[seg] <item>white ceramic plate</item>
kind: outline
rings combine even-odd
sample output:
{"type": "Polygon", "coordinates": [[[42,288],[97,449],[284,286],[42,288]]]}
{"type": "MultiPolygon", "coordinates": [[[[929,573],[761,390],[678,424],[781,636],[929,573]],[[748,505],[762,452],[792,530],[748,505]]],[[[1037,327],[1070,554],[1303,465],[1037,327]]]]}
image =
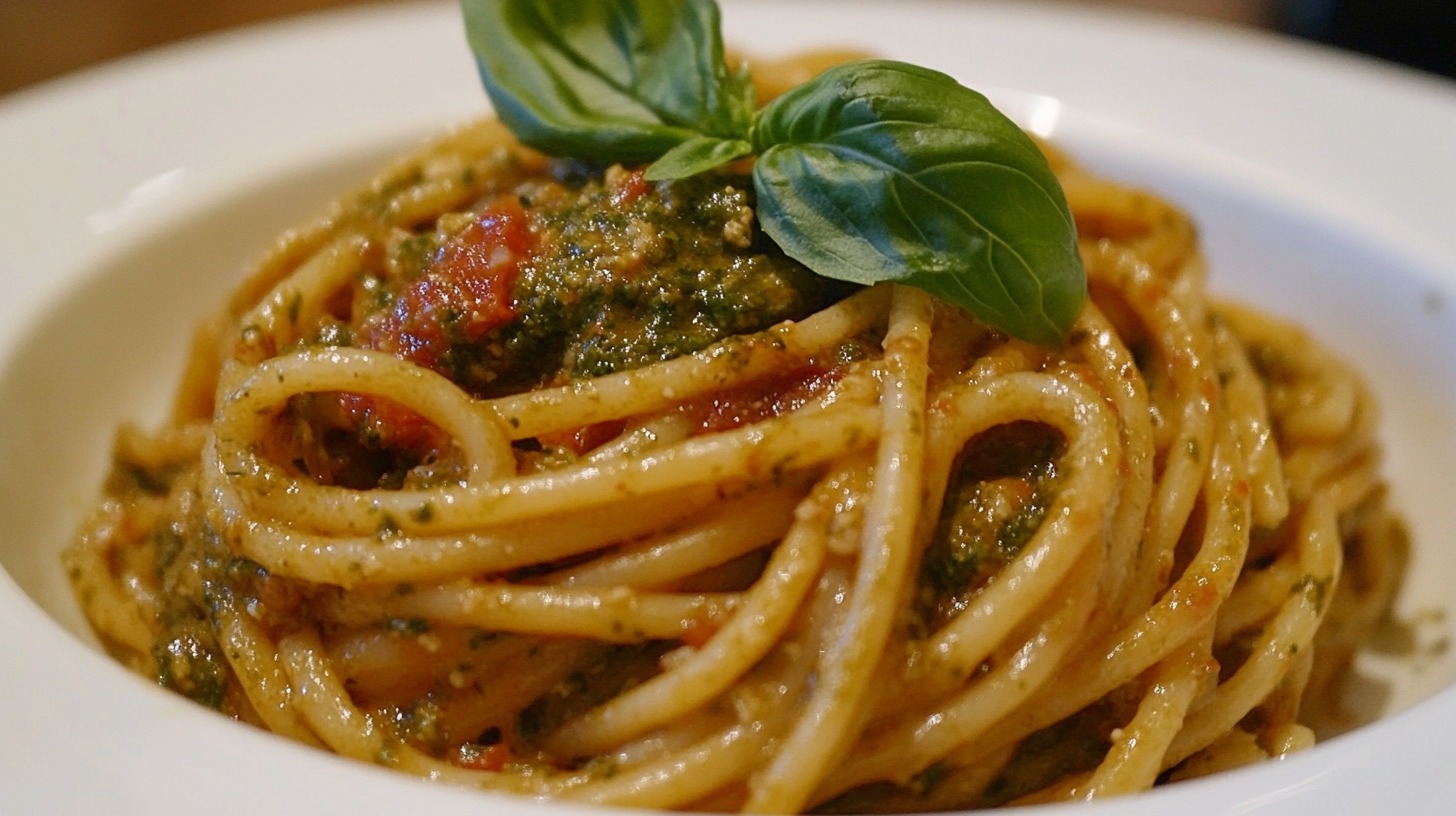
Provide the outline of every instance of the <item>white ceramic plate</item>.
{"type": "MultiPolygon", "coordinates": [[[[232,285],[236,271],[274,235],[368,173],[387,154],[486,109],[453,3],[370,7],[291,21],[158,51],[0,100],[0,623],[0,810],[10,813],[182,814],[380,812],[579,814],[581,810],[443,788],[303,749],[216,717],[125,672],[95,649],[62,577],[56,554],[94,495],[114,425],[159,417],[191,324],[232,285]]],[[[1368,702],[1387,712],[1380,722],[1285,761],[1075,811],[1088,814],[1339,813],[1447,814],[1456,794],[1456,656],[1443,649],[1456,579],[1456,503],[1448,495],[1456,440],[1456,86],[1257,34],[1154,17],[1021,3],[728,2],[724,13],[729,40],[762,55],[815,44],[850,44],[950,71],[1095,168],[1163,192],[1191,209],[1201,224],[1218,290],[1284,312],[1309,325],[1367,372],[1385,402],[1390,475],[1419,545],[1401,611],[1414,628],[1416,651],[1409,659],[1367,661],[1368,702]]]]}

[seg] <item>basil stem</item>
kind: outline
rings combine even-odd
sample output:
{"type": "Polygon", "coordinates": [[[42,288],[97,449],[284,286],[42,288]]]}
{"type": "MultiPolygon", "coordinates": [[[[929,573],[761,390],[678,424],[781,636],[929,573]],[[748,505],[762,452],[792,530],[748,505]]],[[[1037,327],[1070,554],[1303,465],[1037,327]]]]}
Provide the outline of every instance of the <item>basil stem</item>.
{"type": "Polygon", "coordinates": [[[645,172],[645,178],[650,181],[670,180],[693,176],[754,152],[752,144],[744,139],[724,139],[706,136],[699,136],[680,143],[650,165],[645,172]]]}

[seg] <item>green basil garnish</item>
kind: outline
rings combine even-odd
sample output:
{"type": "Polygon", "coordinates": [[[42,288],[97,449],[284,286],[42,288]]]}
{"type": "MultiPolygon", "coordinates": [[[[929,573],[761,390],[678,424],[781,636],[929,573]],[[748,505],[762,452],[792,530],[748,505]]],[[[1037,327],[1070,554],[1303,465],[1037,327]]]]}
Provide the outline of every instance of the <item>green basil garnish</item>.
{"type": "Polygon", "coordinates": [[[711,0],[482,0],[466,0],[464,7],[466,30],[484,85],[500,119],[525,143],[549,153],[610,161],[648,162],[677,145],[696,136],[740,137],[751,125],[754,106],[751,83],[745,74],[729,72],[724,59],[717,5],[711,0]]]}
{"type": "Polygon", "coordinates": [[[649,162],[648,179],[681,179],[755,153],[753,180],[760,224],[786,253],[822,276],[868,285],[892,280],[921,288],[1014,336],[1045,344],[1058,344],[1082,307],[1087,290],[1072,218],[1060,186],[1037,145],[983,96],[939,72],[895,61],[869,60],[837,66],[756,111],[749,78],[726,67],[717,7],[713,0],[463,0],[467,32],[486,89],[500,117],[523,142],[549,153],[604,161],[649,162]]]}
{"type": "Polygon", "coordinates": [[[760,154],[753,171],[762,228],[793,257],[822,274],[867,285],[888,279],[916,286],[1020,337],[1056,344],[1080,311],[1085,284],[1073,224],[1060,186],[1037,146],[983,96],[941,73],[899,62],[870,61],[839,66],[788,92],[761,111],[753,136],[760,154]]]}

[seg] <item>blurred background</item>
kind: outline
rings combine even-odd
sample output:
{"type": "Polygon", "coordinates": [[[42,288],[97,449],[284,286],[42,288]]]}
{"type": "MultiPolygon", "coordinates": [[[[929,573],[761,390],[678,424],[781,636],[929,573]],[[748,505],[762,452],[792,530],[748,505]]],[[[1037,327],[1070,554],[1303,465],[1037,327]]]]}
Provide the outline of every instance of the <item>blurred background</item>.
{"type": "MultiPolygon", "coordinates": [[[[357,0],[0,0],[0,95],[116,57],[169,42],[281,16],[371,2],[357,0]]],[[[1345,48],[1443,75],[1456,77],[1456,0],[1066,0],[1071,3],[1136,7],[1276,31],[1345,48]]]]}

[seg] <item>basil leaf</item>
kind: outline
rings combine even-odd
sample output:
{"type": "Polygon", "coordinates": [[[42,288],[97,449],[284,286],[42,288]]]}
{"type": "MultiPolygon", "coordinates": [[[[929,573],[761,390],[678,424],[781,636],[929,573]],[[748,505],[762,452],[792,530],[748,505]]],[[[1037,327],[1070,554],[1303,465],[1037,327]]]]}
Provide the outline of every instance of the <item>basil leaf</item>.
{"type": "Polygon", "coordinates": [[[752,88],[745,73],[729,71],[724,61],[718,8],[712,0],[592,0],[588,2],[562,2],[558,0],[463,0],[467,36],[487,92],[500,118],[523,142],[549,153],[608,161],[645,162],[700,134],[739,139],[746,135],[753,116],[752,88]]]}
{"type": "Polygon", "coordinates": [[[983,97],[940,72],[892,61],[872,60],[837,66],[775,100],[760,113],[751,137],[760,153],[753,172],[761,227],[789,254],[823,276],[869,285],[888,280],[918,286],[1014,336],[1040,343],[1057,344],[1080,311],[1087,290],[1074,225],[1060,185],[1036,144],[983,97]]]}
{"type": "Polygon", "coordinates": [[[682,142],[670,150],[646,169],[644,176],[647,181],[671,180],[686,178],[709,170],[752,153],[754,148],[750,142],[740,139],[723,139],[707,136],[701,136],[682,142]]]}

